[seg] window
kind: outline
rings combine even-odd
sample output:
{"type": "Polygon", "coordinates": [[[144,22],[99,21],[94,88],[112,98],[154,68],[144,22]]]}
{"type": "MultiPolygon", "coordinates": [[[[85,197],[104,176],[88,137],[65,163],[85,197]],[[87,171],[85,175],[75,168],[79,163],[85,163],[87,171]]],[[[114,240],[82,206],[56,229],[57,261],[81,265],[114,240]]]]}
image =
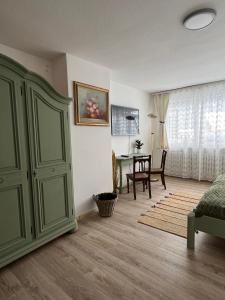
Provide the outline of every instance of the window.
{"type": "Polygon", "coordinates": [[[217,83],[196,87],[185,88],[171,93],[170,96],[166,122],[169,146],[168,165],[170,165],[171,172],[167,167],[168,172],[178,176],[212,180],[216,176],[225,171],[225,158],[224,154],[225,150],[225,83],[217,83]]]}

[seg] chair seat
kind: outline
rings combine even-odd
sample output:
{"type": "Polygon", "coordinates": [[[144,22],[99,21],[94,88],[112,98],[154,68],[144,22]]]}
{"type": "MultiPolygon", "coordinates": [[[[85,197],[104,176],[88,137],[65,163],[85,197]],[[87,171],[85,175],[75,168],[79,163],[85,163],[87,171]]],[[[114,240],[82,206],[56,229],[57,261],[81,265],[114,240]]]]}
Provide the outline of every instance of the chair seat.
{"type": "Polygon", "coordinates": [[[151,174],[159,174],[163,172],[163,169],[161,168],[152,168],[151,170],[151,174]]]}
{"type": "MultiPolygon", "coordinates": [[[[138,173],[135,173],[135,181],[140,180],[140,181],[143,180],[148,179],[148,175],[145,173],[141,173],[142,172],[138,173]]],[[[132,180],[134,179],[133,173],[129,173],[131,174],[126,174],[127,177],[132,180]]]]}

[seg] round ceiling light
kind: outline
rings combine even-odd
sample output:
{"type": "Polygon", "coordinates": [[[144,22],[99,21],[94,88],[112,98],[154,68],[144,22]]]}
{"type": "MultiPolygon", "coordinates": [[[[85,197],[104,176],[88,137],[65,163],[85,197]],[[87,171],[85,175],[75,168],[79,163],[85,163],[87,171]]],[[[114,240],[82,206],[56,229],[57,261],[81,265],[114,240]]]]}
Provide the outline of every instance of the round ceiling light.
{"type": "Polygon", "coordinates": [[[187,29],[192,30],[200,30],[210,25],[214,20],[216,15],[216,11],[214,9],[208,8],[207,9],[203,9],[192,12],[192,13],[185,17],[183,24],[187,29]]]}

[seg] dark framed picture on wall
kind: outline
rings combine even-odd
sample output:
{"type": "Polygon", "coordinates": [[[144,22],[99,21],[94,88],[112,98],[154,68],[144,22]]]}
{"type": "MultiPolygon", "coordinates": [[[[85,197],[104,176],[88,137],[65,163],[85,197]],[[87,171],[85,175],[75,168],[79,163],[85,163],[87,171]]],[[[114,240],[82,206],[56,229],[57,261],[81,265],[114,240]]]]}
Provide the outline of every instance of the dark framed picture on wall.
{"type": "Polygon", "coordinates": [[[76,125],[93,126],[109,126],[109,90],[79,82],[73,82],[74,94],[74,109],[75,123],[76,125]]]}

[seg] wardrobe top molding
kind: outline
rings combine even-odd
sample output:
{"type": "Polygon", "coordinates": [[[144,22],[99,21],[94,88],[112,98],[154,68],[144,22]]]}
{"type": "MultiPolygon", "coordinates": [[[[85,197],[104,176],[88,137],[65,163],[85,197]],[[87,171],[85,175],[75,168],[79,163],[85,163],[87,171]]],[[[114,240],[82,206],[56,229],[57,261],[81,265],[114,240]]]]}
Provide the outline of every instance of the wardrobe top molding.
{"type": "Polygon", "coordinates": [[[35,72],[30,71],[21,64],[7,56],[0,53],[0,65],[4,66],[11,70],[15,72],[25,79],[31,81],[40,86],[51,96],[57,101],[65,104],[69,104],[72,100],[72,98],[64,96],[59,93],[49,84],[47,80],[46,80],[35,72]]]}

